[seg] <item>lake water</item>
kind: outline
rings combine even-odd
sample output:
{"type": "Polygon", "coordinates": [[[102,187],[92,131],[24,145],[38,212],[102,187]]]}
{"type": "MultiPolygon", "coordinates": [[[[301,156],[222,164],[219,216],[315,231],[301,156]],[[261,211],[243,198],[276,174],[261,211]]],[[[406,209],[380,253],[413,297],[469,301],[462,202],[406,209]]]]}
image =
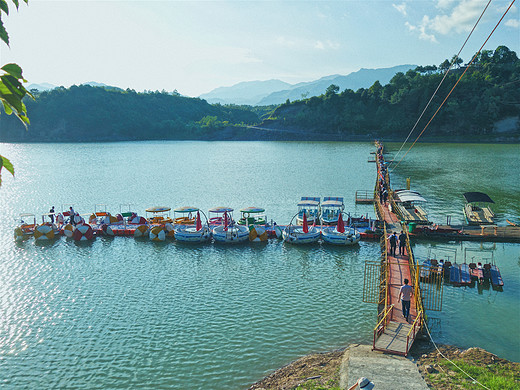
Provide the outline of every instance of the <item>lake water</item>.
{"type": "MultiPolygon", "coordinates": [[[[296,204],[301,196],[343,196],[351,214],[375,214],[371,205],[354,205],[355,190],[373,190],[375,181],[375,164],[367,162],[374,147],[369,143],[235,142],[144,142],[95,144],[0,144],[0,152],[15,164],[16,178],[3,171],[0,195],[0,386],[11,388],[127,388],[242,389],[277,368],[311,352],[332,350],[356,342],[371,343],[377,307],[362,302],[364,261],[380,259],[379,246],[374,242],[363,242],[353,248],[332,248],[324,246],[295,247],[273,240],[266,244],[231,247],[214,245],[188,246],[172,242],[158,244],[124,237],[100,238],[83,246],[63,238],[47,245],[36,245],[32,239],[17,245],[12,237],[16,216],[22,212],[45,213],[52,206],[73,205],[79,213],[92,213],[95,204],[106,204],[113,213],[119,212],[120,204],[133,204],[132,209],[144,214],[144,208],[159,205],[175,207],[193,205],[205,210],[222,204],[237,209],[249,206],[266,207],[269,218],[286,225],[296,211],[296,204]]],[[[393,188],[404,188],[407,176],[411,178],[412,186],[429,200],[430,219],[442,223],[449,214],[454,222],[462,222],[463,191],[483,191],[494,199],[499,225],[508,220],[520,221],[519,145],[422,144],[416,146],[392,174],[393,188]]],[[[462,255],[464,248],[492,248],[505,283],[504,292],[445,286],[443,311],[430,313],[434,340],[463,347],[480,346],[505,358],[520,361],[520,249],[518,244],[443,243],[462,255]]],[[[420,257],[442,244],[423,242],[414,244],[415,254],[420,257]]],[[[390,152],[400,145],[388,144],[390,152]]]]}

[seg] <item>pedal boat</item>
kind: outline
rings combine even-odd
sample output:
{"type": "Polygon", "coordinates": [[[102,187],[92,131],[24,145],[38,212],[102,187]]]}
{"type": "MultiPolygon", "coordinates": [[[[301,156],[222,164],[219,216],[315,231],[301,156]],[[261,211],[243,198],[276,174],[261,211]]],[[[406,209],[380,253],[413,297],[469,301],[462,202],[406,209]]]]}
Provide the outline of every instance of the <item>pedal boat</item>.
{"type": "Polygon", "coordinates": [[[339,216],[344,209],[343,197],[325,197],[323,202],[321,204],[321,210],[320,217],[322,225],[337,225],[339,216]]]}
{"type": "Polygon", "coordinates": [[[302,226],[294,225],[293,226],[292,222],[297,215],[294,216],[290,223],[282,232],[282,237],[284,241],[293,244],[310,244],[318,242],[321,236],[321,231],[314,226],[312,226],[309,228],[306,216],[306,212],[302,216],[302,226]]]}
{"type": "Polygon", "coordinates": [[[207,242],[211,239],[211,234],[208,223],[206,217],[206,223],[202,225],[199,209],[195,208],[190,208],[192,213],[196,211],[195,225],[188,225],[178,224],[174,226],[176,240],[180,242],[195,243],[202,243],[207,242]]]}
{"type": "Polygon", "coordinates": [[[342,213],[339,213],[337,222],[336,226],[323,227],[321,231],[321,237],[324,243],[336,245],[352,245],[356,244],[360,241],[361,235],[355,228],[351,227],[345,227],[343,222],[342,213]]]}
{"type": "Polygon", "coordinates": [[[22,241],[27,239],[33,236],[34,231],[36,224],[35,214],[29,213],[23,213],[19,215],[19,222],[18,226],[14,230],[14,239],[17,241],[22,241]],[[25,222],[30,218],[34,219],[32,223],[25,222]]]}
{"type": "Polygon", "coordinates": [[[212,229],[212,235],[215,242],[220,243],[225,243],[234,244],[244,242],[249,239],[249,230],[247,226],[235,224],[232,217],[233,208],[219,207],[210,210],[210,224],[217,224],[212,229]],[[211,217],[212,213],[215,216],[211,217]]]}
{"type": "Polygon", "coordinates": [[[50,216],[56,214],[52,213],[47,213],[42,215],[42,223],[36,226],[35,225],[33,236],[34,234],[35,241],[47,241],[52,240],[59,237],[60,231],[56,224],[53,222],[51,222],[50,216]]]}
{"type": "Polygon", "coordinates": [[[320,211],[320,197],[301,197],[301,200],[298,204],[298,213],[296,219],[296,224],[302,226],[303,224],[304,214],[308,224],[312,224],[319,223],[320,211]]]}
{"type": "Polygon", "coordinates": [[[148,235],[150,240],[156,242],[165,241],[166,237],[173,238],[174,236],[174,229],[172,224],[173,220],[170,216],[171,207],[157,206],[145,210],[149,227],[148,235]]]}

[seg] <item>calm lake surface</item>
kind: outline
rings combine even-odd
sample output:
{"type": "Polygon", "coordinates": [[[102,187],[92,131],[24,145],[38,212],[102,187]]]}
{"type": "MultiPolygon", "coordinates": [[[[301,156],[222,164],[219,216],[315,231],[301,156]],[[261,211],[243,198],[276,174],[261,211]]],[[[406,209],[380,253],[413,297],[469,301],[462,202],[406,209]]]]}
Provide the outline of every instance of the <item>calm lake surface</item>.
{"type": "MultiPolygon", "coordinates": [[[[110,212],[117,213],[122,203],[144,215],[144,208],[160,205],[178,207],[191,204],[204,210],[223,205],[238,209],[249,206],[266,207],[269,218],[286,225],[297,211],[296,204],[301,196],[343,196],[350,213],[375,215],[372,206],[354,204],[355,190],[374,190],[375,164],[367,162],[374,147],[369,143],[225,142],[144,142],[95,144],[0,144],[0,152],[15,164],[16,179],[4,170],[0,198],[0,386],[7,388],[125,388],[242,389],[276,369],[310,352],[334,350],[355,342],[371,343],[377,307],[362,302],[364,262],[380,258],[378,242],[363,242],[353,248],[332,248],[324,246],[293,247],[274,240],[266,244],[231,247],[214,245],[188,246],[172,242],[160,244],[123,237],[99,238],[83,246],[62,238],[48,245],[36,245],[32,239],[17,245],[12,236],[17,215],[23,212],[44,213],[52,206],[73,205],[79,213],[92,213],[95,204],[106,204],[110,212]]],[[[417,145],[392,174],[392,187],[405,188],[406,177],[427,200],[431,220],[443,224],[450,215],[453,223],[462,223],[463,191],[483,191],[493,197],[499,225],[508,220],[520,221],[520,145],[423,144],[417,145]]],[[[462,262],[464,249],[492,249],[505,283],[503,292],[444,286],[443,311],[429,313],[434,341],[464,347],[479,346],[509,360],[520,361],[520,244],[438,243],[421,242],[413,245],[418,258],[441,246],[455,248],[462,262]]],[[[396,152],[400,145],[387,144],[387,150],[396,152]]]]}

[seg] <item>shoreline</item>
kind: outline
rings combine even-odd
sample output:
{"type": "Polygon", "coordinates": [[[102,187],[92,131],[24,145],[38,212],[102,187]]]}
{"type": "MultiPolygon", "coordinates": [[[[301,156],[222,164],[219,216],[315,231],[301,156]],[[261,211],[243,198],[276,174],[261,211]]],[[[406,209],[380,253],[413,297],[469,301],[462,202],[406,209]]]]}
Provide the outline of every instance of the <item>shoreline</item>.
{"type": "MultiPolygon", "coordinates": [[[[339,389],[345,386],[342,370],[346,353],[350,348],[359,344],[352,344],[346,347],[327,352],[312,353],[301,357],[296,360],[285,365],[251,385],[246,390],[289,389],[339,389]]],[[[457,376],[456,368],[450,366],[429,340],[417,340],[408,357],[416,366],[419,373],[429,387],[436,390],[461,388],[460,384],[453,384],[457,376]]],[[[486,369],[492,373],[505,371],[510,372],[516,382],[520,380],[520,363],[510,361],[499,357],[478,347],[462,348],[451,345],[439,345],[439,350],[451,360],[462,361],[468,364],[486,369]]],[[[465,382],[473,383],[470,379],[465,382]]]]}
{"type": "MultiPolygon", "coordinates": [[[[185,138],[171,139],[167,138],[163,139],[115,139],[93,140],[6,140],[0,139],[0,143],[11,144],[98,144],[140,142],[160,142],[165,141],[188,142],[289,142],[336,142],[347,143],[368,142],[373,143],[375,138],[386,143],[403,143],[403,138],[368,136],[352,136],[339,139],[319,139],[312,137],[293,138],[289,137],[221,137],[211,137],[187,139],[185,138]]],[[[437,144],[441,143],[448,144],[509,144],[511,145],[520,144],[520,136],[513,136],[511,137],[503,137],[476,139],[467,139],[464,137],[456,137],[452,138],[446,137],[441,137],[423,138],[416,143],[421,144],[437,144]]]]}

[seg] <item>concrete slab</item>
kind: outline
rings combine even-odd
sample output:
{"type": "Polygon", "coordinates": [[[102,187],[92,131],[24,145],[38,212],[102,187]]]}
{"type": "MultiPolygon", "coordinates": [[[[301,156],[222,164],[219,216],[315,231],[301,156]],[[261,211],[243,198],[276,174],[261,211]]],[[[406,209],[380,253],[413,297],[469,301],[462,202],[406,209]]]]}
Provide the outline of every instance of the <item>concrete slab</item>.
{"type": "Polygon", "coordinates": [[[340,388],[345,389],[356,383],[359,378],[365,377],[372,381],[375,385],[374,390],[393,390],[398,389],[421,390],[428,390],[428,387],[421,375],[416,364],[407,358],[400,356],[385,354],[371,350],[371,346],[355,344],[350,346],[345,352],[340,369],[340,388]]]}

